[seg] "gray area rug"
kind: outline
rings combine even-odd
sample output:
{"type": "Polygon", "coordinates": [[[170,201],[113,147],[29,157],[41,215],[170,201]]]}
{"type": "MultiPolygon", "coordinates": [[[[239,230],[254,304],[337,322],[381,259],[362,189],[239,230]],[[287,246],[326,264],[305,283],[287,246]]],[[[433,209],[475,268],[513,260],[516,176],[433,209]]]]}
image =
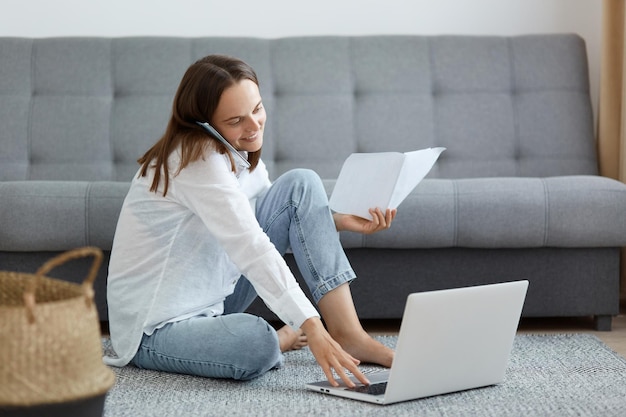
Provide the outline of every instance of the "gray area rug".
{"type": "MultiPolygon", "coordinates": [[[[517,335],[504,383],[499,385],[384,406],[331,397],[304,389],[304,383],[325,378],[308,349],[286,353],[284,366],[250,382],[210,379],[141,370],[133,367],[113,368],[117,377],[116,383],[108,394],[105,405],[105,417],[132,416],[333,416],[601,416],[626,416],[626,360],[614,352],[593,335],[517,335]]],[[[377,338],[390,347],[395,345],[396,337],[386,336],[377,338]]],[[[109,349],[108,340],[104,340],[104,348],[109,349]]],[[[377,368],[364,366],[365,371],[377,368]]]]}

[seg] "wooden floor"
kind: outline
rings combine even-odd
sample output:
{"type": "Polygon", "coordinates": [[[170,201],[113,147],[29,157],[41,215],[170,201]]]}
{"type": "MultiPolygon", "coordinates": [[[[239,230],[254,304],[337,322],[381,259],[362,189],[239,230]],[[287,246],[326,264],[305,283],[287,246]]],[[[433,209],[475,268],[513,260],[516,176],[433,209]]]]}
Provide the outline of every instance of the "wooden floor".
{"type": "MultiPolygon", "coordinates": [[[[608,332],[595,331],[593,325],[593,318],[526,318],[521,320],[518,333],[525,334],[577,333],[585,333],[594,334],[613,350],[626,359],[626,301],[622,306],[620,315],[614,317],[612,323],[612,330],[608,332]]],[[[363,326],[369,333],[374,335],[381,334],[397,334],[400,324],[399,320],[377,320],[375,321],[364,321],[363,326]]]]}

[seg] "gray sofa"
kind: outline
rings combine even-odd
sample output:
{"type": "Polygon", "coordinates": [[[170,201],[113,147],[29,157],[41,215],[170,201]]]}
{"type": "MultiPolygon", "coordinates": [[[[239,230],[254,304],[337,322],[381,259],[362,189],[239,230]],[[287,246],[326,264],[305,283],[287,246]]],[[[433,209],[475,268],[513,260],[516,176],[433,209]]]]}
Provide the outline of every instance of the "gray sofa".
{"type": "MultiPolygon", "coordinates": [[[[531,281],[523,316],[594,316],[596,328],[608,330],[619,307],[619,248],[626,245],[626,185],[598,175],[584,40],[575,35],[537,35],[515,37],[411,36],[313,37],[275,39],[229,38],[0,38],[0,269],[31,272],[56,253],[84,245],[95,245],[109,253],[121,204],[137,167],[136,160],[164,131],[175,89],[186,68],[196,59],[213,52],[240,56],[256,68],[269,118],[263,156],[273,178],[293,167],[316,169],[331,192],[343,160],[352,152],[407,151],[434,146],[448,147],[432,171],[401,206],[392,229],[370,236],[345,233],[340,236],[359,278],[352,286],[359,315],[365,319],[400,318],[407,293],[520,279],[531,281]]],[[[79,282],[86,273],[87,259],[59,267],[52,275],[79,282]]],[[[102,321],[106,320],[106,261],[97,283],[97,302],[102,321]]],[[[274,318],[259,301],[251,311],[274,318]]]]}

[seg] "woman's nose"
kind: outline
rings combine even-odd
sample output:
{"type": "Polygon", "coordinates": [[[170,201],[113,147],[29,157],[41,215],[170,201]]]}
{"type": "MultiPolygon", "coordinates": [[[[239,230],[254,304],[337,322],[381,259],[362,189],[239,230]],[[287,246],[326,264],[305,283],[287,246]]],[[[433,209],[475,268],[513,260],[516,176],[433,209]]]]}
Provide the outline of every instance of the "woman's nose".
{"type": "Polygon", "coordinates": [[[246,130],[252,132],[254,132],[260,130],[262,123],[259,119],[252,117],[249,121],[246,126],[246,130]]]}

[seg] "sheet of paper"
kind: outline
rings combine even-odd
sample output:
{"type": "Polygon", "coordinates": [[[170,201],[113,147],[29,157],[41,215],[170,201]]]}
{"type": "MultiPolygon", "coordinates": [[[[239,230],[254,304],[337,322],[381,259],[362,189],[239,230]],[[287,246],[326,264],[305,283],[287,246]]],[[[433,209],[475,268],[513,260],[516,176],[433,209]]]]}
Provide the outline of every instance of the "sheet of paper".
{"type": "Polygon", "coordinates": [[[393,152],[371,153],[356,153],[349,156],[342,167],[330,200],[330,208],[337,212],[351,214],[370,219],[369,208],[380,207],[383,211],[387,208],[397,208],[401,203],[415,187],[427,174],[445,148],[429,148],[405,153],[393,152]]]}
{"type": "Polygon", "coordinates": [[[389,205],[389,208],[397,208],[401,203],[422,180],[430,171],[441,154],[446,148],[442,147],[430,148],[405,153],[405,160],[389,205]]]}
{"type": "Polygon", "coordinates": [[[330,208],[337,212],[351,214],[370,219],[369,208],[376,207],[387,207],[391,199],[394,187],[402,168],[404,154],[395,152],[387,153],[355,153],[349,156],[344,163],[330,199],[330,208]]]}

